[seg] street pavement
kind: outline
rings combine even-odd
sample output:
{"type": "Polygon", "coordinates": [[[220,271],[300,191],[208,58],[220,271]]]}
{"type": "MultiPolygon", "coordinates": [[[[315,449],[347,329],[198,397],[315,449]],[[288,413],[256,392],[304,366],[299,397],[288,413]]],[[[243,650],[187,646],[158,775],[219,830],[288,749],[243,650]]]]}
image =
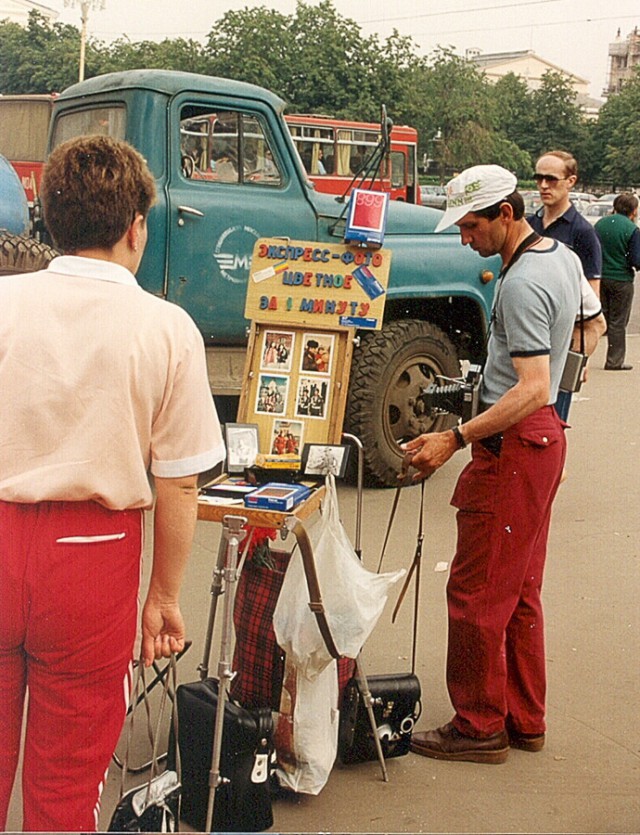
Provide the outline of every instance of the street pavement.
{"type": "MultiPolygon", "coordinates": [[[[503,765],[438,762],[411,754],[388,761],[389,782],[383,784],[377,762],[336,767],[319,796],[295,796],[274,801],[274,833],[640,833],[640,589],[639,472],[640,336],[628,339],[627,361],[634,365],[633,372],[603,372],[604,339],[592,359],[589,380],[571,406],[567,473],[555,503],[544,589],[548,659],[548,743],[539,754],[513,750],[503,765]]],[[[420,731],[446,723],[452,715],[444,680],[446,641],[445,585],[455,542],[454,510],[448,503],[457,476],[469,456],[464,450],[426,483],[425,541],[422,560],[416,671],[422,684],[422,713],[417,726],[420,731]]],[[[178,665],[180,681],[197,681],[209,606],[209,590],[221,529],[214,523],[198,522],[195,548],[184,582],[183,607],[193,645],[178,665]]],[[[406,599],[396,624],[390,625],[395,592],[363,654],[368,674],[403,672],[410,668],[413,599],[406,599]]],[[[420,493],[416,486],[403,491],[383,569],[409,567],[415,550],[420,493]]],[[[375,571],[394,493],[388,490],[365,490],[361,546],[366,566],[375,571]]],[[[101,828],[106,828],[119,790],[119,769],[112,767],[103,798],[101,828]]],[[[356,490],[342,485],[339,490],[342,517],[348,533],[354,537],[356,490]]],[[[20,829],[19,786],[10,812],[9,829],[20,829]]],[[[220,613],[211,654],[210,674],[217,674],[220,613]]],[[[142,735],[132,758],[138,762],[147,758],[142,735]]]]}

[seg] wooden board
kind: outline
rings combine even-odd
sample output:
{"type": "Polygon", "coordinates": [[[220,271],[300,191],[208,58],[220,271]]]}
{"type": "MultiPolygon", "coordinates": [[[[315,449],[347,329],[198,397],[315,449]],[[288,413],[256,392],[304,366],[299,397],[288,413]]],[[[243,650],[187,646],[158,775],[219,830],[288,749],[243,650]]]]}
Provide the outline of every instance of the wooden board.
{"type": "Polygon", "coordinates": [[[245,315],[247,319],[288,326],[305,325],[311,328],[326,328],[336,330],[343,328],[380,329],[382,325],[391,258],[391,250],[379,249],[374,251],[356,246],[266,238],[257,240],[254,248],[246,296],[245,315]]]}
{"type": "Polygon", "coordinates": [[[250,333],[242,392],[238,412],[238,422],[258,425],[260,452],[264,454],[301,454],[304,443],[339,444],[341,440],[353,347],[353,330],[336,331],[317,328],[282,326],[253,321],[250,333]],[[284,348],[286,359],[278,358],[278,348],[284,348]]]}
{"type": "Polygon", "coordinates": [[[242,505],[233,505],[209,504],[203,501],[198,501],[198,519],[201,520],[222,523],[225,516],[229,515],[247,518],[247,525],[254,527],[268,527],[281,529],[285,527],[287,519],[293,516],[299,519],[303,520],[308,518],[319,509],[326,492],[324,485],[319,485],[307,499],[291,510],[284,512],[247,508],[242,505]]]}

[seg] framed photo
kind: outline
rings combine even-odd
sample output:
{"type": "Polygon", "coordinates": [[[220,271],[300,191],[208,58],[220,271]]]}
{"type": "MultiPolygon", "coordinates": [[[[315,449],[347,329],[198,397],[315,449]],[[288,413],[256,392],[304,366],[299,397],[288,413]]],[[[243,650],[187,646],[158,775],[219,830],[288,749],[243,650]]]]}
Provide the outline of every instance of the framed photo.
{"type": "Polygon", "coordinates": [[[261,360],[260,369],[266,371],[282,372],[289,373],[292,367],[292,360],[295,341],[295,334],[291,332],[272,330],[265,330],[263,337],[261,355],[261,360]]]}
{"type": "Polygon", "coordinates": [[[245,467],[253,466],[259,451],[259,436],[257,424],[249,424],[227,423],[225,429],[227,452],[227,472],[232,473],[244,472],[245,467]]]}
{"type": "Polygon", "coordinates": [[[318,419],[325,419],[328,415],[328,408],[330,389],[330,377],[317,377],[299,376],[295,406],[295,416],[300,417],[318,419]]]}
{"type": "Polygon", "coordinates": [[[304,444],[302,456],[302,471],[304,475],[313,476],[323,476],[330,473],[339,478],[344,478],[348,461],[350,446],[343,445],[304,444]]]}
{"type": "Polygon", "coordinates": [[[258,389],[255,408],[255,413],[266,414],[284,414],[286,410],[289,381],[289,377],[272,374],[267,374],[259,373],[258,389]]]}
{"type": "Polygon", "coordinates": [[[300,373],[325,374],[331,375],[331,371],[334,349],[334,335],[329,333],[304,333],[302,336],[302,349],[300,367],[300,373]]]}
{"type": "Polygon", "coordinates": [[[303,421],[298,421],[286,419],[275,419],[273,425],[270,442],[269,453],[275,455],[287,455],[287,454],[299,456],[302,448],[304,424],[303,421]]]}

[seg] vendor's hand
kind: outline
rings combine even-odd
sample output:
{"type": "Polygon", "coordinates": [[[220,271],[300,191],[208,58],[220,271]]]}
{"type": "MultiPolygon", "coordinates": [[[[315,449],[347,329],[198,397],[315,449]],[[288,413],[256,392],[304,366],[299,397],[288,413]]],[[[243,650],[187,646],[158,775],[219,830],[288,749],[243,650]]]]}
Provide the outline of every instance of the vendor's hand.
{"type": "Polygon", "coordinates": [[[142,658],[146,667],[150,667],[154,660],[169,656],[173,653],[179,653],[184,649],[185,641],[185,627],[179,604],[164,602],[148,597],[143,608],[142,619],[142,658]]]}
{"type": "Polygon", "coordinates": [[[413,478],[413,482],[419,481],[429,476],[450,459],[457,449],[457,443],[455,437],[450,431],[424,434],[401,445],[404,452],[414,452],[409,465],[419,471],[413,478]]]}

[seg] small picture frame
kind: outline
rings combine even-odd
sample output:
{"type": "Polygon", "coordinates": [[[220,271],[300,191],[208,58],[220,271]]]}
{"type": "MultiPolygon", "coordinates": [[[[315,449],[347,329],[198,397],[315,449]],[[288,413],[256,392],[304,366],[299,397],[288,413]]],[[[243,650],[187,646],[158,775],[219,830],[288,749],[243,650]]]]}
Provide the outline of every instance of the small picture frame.
{"type": "Polygon", "coordinates": [[[292,332],[273,330],[267,329],[264,333],[262,345],[260,370],[265,371],[269,371],[285,373],[290,373],[292,366],[292,360],[295,341],[295,334],[292,332]]]}
{"type": "Polygon", "coordinates": [[[301,462],[303,475],[312,477],[325,476],[332,473],[336,478],[344,478],[346,471],[350,447],[346,445],[331,445],[310,443],[304,445],[301,462]]]}
{"type": "Polygon", "coordinates": [[[226,423],[225,432],[227,451],[227,473],[243,473],[245,468],[253,466],[259,451],[259,439],[258,424],[253,424],[226,423]]]}

